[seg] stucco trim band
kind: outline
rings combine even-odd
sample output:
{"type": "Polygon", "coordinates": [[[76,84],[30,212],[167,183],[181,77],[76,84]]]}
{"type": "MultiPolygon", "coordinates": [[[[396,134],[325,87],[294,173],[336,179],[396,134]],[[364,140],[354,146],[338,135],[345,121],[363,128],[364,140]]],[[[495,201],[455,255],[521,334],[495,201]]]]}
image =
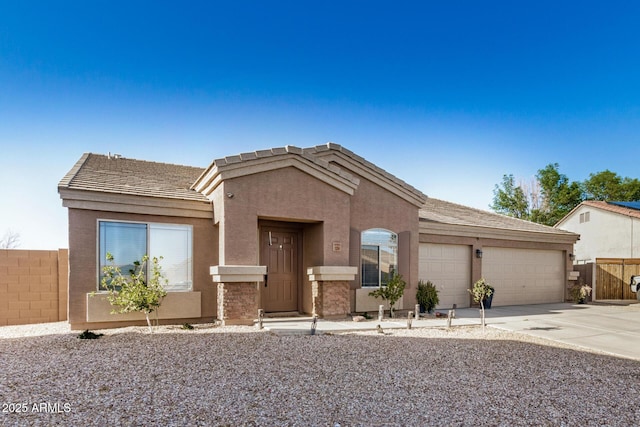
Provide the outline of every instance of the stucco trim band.
{"type": "Polygon", "coordinates": [[[214,283],[228,283],[251,282],[264,282],[264,276],[267,272],[267,267],[265,266],[226,265],[220,265],[216,266],[210,266],[210,273],[214,283]]]}
{"type": "Polygon", "coordinates": [[[310,281],[352,281],[355,279],[358,269],[357,267],[347,266],[315,266],[307,269],[307,273],[310,281]]]}

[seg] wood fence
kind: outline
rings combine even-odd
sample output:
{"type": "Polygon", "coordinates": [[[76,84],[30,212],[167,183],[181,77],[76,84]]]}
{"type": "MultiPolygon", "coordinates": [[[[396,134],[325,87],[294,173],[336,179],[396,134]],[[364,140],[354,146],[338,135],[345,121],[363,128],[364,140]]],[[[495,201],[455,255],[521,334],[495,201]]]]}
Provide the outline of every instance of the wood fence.
{"type": "Polygon", "coordinates": [[[630,278],[634,275],[640,275],[640,258],[630,258],[626,259],[618,258],[596,258],[596,278],[597,290],[596,297],[598,300],[617,299],[636,299],[636,294],[631,292],[630,287],[630,278]]]}

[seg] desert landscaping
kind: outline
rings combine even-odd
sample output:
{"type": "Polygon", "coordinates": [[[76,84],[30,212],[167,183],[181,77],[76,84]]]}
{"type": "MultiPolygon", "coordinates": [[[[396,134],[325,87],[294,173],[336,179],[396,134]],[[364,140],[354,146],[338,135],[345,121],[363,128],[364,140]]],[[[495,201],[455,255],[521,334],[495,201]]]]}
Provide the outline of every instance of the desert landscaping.
{"type": "Polygon", "coordinates": [[[105,334],[94,340],[78,339],[78,332],[70,332],[65,322],[0,327],[0,392],[2,407],[0,425],[28,425],[305,426],[386,426],[409,425],[507,426],[522,425],[577,426],[627,426],[640,424],[637,397],[640,391],[640,362],[587,351],[525,335],[471,326],[386,331],[383,335],[374,331],[310,336],[280,336],[253,327],[197,325],[190,331],[177,326],[161,326],[151,335],[145,327],[130,327],[91,332],[105,334]]]}

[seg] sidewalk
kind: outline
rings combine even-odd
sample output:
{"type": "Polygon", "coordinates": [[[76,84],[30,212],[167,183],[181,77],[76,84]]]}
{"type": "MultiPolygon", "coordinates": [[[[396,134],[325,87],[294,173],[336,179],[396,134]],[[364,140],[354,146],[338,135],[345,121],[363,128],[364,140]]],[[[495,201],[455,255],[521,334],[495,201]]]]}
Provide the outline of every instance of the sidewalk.
{"type": "MultiPolygon", "coordinates": [[[[378,325],[384,330],[395,329],[407,329],[407,319],[406,318],[384,318],[381,322],[376,318],[358,322],[351,320],[335,320],[317,319],[315,334],[361,331],[372,331],[377,329],[378,325]]],[[[313,321],[313,317],[294,317],[290,318],[264,318],[263,323],[263,328],[277,335],[310,335],[313,321]]],[[[456,312],[456,318],[452,319],[452,326],[480,325],[480,317],[478,309],[458,309],[456,312]],[[461,317],[460,314],[464,311],[465,312],[461,317]],[[475,318],[473,312],[477,312],[475,318]]],[[[429,318],[412,319],[412,328],[443,327],[447,327],[447,317],[438,318],[431,317],[429,318]]],[[[438,310],[446,315],[448,310],[438,310]]]]}

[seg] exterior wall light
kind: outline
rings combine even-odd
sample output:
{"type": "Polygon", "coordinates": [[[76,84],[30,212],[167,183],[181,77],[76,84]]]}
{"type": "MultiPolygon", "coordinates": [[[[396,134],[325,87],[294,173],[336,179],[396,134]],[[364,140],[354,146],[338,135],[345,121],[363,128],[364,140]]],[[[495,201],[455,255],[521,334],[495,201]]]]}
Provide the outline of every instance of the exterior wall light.
{"type": "Polygon", "coordinates": [[[571,253],[570,255],[569,253],[569,257],[571,261],[575,261],[576,257],[575,254],[571,253]]]}
{"type": "Polygon", "coordinates": [[[483,251],[480,249],[476,249],[475,253],[477,258],[482,258],[483,254],[483,251]]]}

